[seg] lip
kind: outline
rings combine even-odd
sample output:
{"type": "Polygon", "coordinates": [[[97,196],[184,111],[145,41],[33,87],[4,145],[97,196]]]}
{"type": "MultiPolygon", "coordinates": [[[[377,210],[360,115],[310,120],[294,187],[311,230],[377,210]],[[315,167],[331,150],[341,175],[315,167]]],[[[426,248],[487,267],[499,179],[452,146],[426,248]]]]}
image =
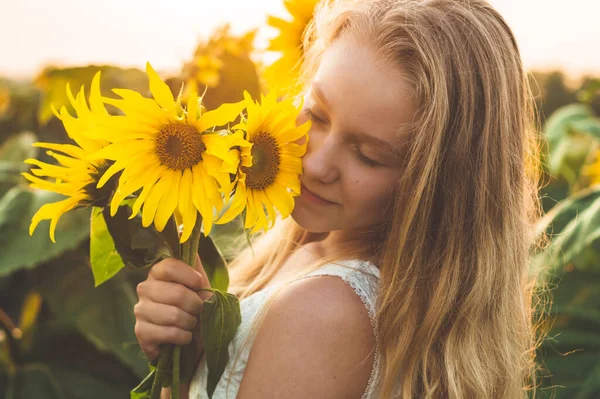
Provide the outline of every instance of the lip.
{"type": "Polygon", "coordinates": [[[303,185],[305,184],[301,184],[301,196],[304,196],[303,197],[311,202],[323,205],[334,205],[337,203],[330,201],[329,201],[319,196],[313,192],[308,189],[303,185]]]}

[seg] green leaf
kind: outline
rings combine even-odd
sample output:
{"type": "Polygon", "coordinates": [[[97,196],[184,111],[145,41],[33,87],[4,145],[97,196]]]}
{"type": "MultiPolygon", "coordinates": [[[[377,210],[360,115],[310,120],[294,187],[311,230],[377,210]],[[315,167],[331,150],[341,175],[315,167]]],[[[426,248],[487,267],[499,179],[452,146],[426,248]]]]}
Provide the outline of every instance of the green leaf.
{"type": "Polygon", "coordinates": [[[235,295],[215,290],[213,296],[208,300],[204,302],[203,311],[201,315],[202,329],[202,336],[204,344],[208,370],[207,391],[210,398],[211,398],[222,375],[229,359],[228,346],[233,339],[238,328],[241,322],[241,316],[238,298],[235,295]]]}
{"type": "Polygon", "coordinates": [[[4,142],[0,148],[0,160],[15,163],[20,163],[29,158],[34,158],[37,153],[37,148],[31,145],[38,140],[33,132],[22,132],[11,137],[5,142],[4,142]]]}
{"type": "Polygon", "coordinates": [[[4,387],[0,387],[0,395],[4,394],[3,398],[22,399],[89,399],[122,398],[127,394],[129,388],[120,381],[109,381],[92,374],[86,370],[70,368],[57,364],[30,363],[21,367],[15,375],[7,378],[8,390],[4,392],[4,387]]]}
{"type": "Polygon", "coordinates": [[[570,104],[559,109],[552,114],[548,120],[544,129],[545,135],[548,141],[550,154],[548,164],[550,172],[557,177],[561,176],[568,180],[570,184],[575,183],[592,146],[592,142],[598,138],[597,131],[598,123],[591,108],[582,104],[570,104]]]}
{"type": "Polygon", "coordinates": [[[31,219],[40,207],[46,203],[63,200],[64,196],[50,192],[19,187],[13,187],[0,201],[0,246],[2,250],[0,254],[0,278],[21,269],[31,269],[42,263],[58,256],[68,250],[76,248],[81,242],[87,239],[89,234],[90,210],[85,208],[73,210],[66,213],[60,218],[56,230],[56,243],[51,242],[48,229],[49,221],[42,221],[30,238],[28,231],[31,219]]]}
{"type": "Polygon", "coordinates": [[[43,297],[58,321],[72,325],[90,342],[100,351],[111,353],[124,364],[130,367],[140,378],[147,373],[147,361],[141,350],[134,333],[135,319],[133,308],[137,301],[137,297],[132,287],[127,282],[124,277],[116,276],[95,289],[87,257],[80,252],[70,252],[59,259],[45,264],[36,275],[36,283],[43,297]]]}
{"type": "Polygon", "coordinates": [[[106,224],[102,210],[102,208],[94,207],[92,210],[90,240],[90,259],[96,287],[109,279],[115,275],[125,266],[120,256],[115,247],[114,242],[106,224]]]}
{"type": "Polygon", "coordinates": [[[11,162],[0,160],[0,198],[6,194],[9,190],[23,181],[21,173],[27,170],[27,165],[20,163],[11,162]]]}
{"type": "Polygon", "coordinates": [[[563,138],[566,133],[570,130],[573,123],[577,121],[586,120],[594,117],[593,109],[583,104],[574,103],[560,108],[553,113],[548,119],[544,130],[546,136],[552,145],[555,144],[563,138]]]}
{"type": "Polygon", "coordinates": [[[551,245],[536,261],[554,270],[560,270],[564,264],[572,264],[579,269],[588,269],[600,273],[600,188],[592,187],[591,189],[583,190],[555,207],[543,220],[546,225],[546,230],[553,240],[551,245]]]}
{"type": "Polygon", "coordinates": [[[67,397],[61,388],[59,383],[48,367],[42,364],[33,364],[26,367],[22,367],[9,383],[8,389],[6,393],[6,399],[20,399],[33,398],[56,399],[66,399],[67,397]]]}
{"type": "Polygon", "coordinates": [[[153,366],[150,372],[143,380],[143,381],[130,392],[130,399],[148,399],[152,396],[150,396],[152,385],[153,385],[156,373],[156,368],[153,366]]]}
{"type": "Polygon", "coordinates": [[[103,376],[98,375],[87,370],[77,369],[56,364],[49,364],[52,373],[60,385],[67,398],[71,399],[94,399],[117,398],[126,398],[131,385],[127,385],[122,381],[111,380],[103,376]]]}
{"type": "Polygon", "coordinates": [[[209,235],[207,238],[202,234],[199,241],[198,253],[212,288],[217,289],[223,292],[227,292],[229,280],[228,270],[226,266],[226,262],[221,252],[209,235]]]}
{"type": "Polygon", "coordinates": [[[143,267],[151,265],[167,257],[180,257],[180,249],[179,238],[174,220],[170,219],[162,233],[155,230],[153,226],[143,227],[141,222],[141,218],[138,214],[134,219],[129,219],[131,212],[131,207],[127,206],[120,206],[115,216],[111,217],[108,208],[103,209],[104,219],[118,253],[124,262],[129,265],[135,267],[143,267]]]}
{"type": "Polygon", "coordinates": [[[590,136],[600,141],[600,121],[595,118],[587,118],[589,119],[578,120],[571,123],[572,129],[576,131],[590,136]]]}

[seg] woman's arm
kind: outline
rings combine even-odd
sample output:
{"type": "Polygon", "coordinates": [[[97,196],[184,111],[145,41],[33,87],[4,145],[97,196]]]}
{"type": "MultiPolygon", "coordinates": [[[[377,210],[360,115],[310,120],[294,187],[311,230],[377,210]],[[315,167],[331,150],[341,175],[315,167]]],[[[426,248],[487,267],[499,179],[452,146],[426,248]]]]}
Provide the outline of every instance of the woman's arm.
{"type": "Polygon", "coordinates": [[[374,358],[375,339],[369,317],[364,304],[349,285],[336,276],[315,276],[291,283],[278,294],[269,308],[252,347],[237,399],[299,398],[315,397],[324,398],[360,398],[366,388],[372,369],[374,358]]]}

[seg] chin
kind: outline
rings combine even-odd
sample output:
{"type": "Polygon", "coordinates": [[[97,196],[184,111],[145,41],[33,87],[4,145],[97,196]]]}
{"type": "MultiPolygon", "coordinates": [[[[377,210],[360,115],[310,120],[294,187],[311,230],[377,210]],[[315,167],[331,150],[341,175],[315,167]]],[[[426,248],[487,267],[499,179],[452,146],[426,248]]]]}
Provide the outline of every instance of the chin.
{"type": "Polygon", "coordinates": [[[301,227],[305,230],[311,233],[328,233],[334,230],[330,225],[329,220],[325,220],[322,218],[316,217],[316,215],[306,212],[305,210],[299,209],[295,207],[291,214],[292,219],[301,227]]]}

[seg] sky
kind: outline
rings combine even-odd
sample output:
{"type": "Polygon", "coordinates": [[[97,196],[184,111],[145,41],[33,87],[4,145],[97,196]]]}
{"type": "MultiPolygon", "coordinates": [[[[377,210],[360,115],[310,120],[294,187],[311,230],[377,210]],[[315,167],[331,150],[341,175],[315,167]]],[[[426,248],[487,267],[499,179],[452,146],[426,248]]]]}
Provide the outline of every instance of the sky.
{"type": "MultiPolygon", "coordinates": [[[[206,38],[214,28],[229,21],[235,34],[260,26],[257,42],[258,48],[264,48],[276,31],[264,26],[265,16],[269,14],[286,16],[282,0],[89,0],[22,0],[18,1],[0,0],[0,76],[23,78],[35,76],[45,65],[78,66],[93,64],[110,64],[143,69],[147,60],[158,70],[177,73],[184,61],[189,59],[199,38],[206,38]]],[[[600,3],[596,0],[489,0],[505,18],[517,37],[526,68],[548,70],[556,67],[564,69],[572,76],[588,73],[600,74],[600,30],[598,23],[600,3]]]]}

